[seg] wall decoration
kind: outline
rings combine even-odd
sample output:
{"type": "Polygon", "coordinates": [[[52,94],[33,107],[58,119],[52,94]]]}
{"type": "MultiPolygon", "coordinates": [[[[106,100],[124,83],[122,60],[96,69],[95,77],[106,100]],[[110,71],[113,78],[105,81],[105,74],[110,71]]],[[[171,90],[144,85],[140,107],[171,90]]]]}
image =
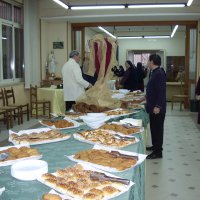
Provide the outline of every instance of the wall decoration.
{"type": "Polygon", "coordinates": [[[53,49],[64,49],[64,42],[53,42],[53,49]]]}

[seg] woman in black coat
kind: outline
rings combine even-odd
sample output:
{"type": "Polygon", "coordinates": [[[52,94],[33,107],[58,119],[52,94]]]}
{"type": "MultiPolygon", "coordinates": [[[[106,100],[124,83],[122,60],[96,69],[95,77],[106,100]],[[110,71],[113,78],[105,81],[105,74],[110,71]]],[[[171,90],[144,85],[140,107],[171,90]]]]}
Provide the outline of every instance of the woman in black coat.
{"type": "Polygon", "coordinates": [[[138,82],[137,89],[142,91],[143,93],[144,91],[144,79],[146,76],[145,75],[145,71],[143,67],[141,62],[138,62],[137,65],[137,76],[138,82]]]}
{"type": "Polygon", "coordinates": [[[125,62],[126,70],[123,77],[120,82],[120,85],[122,85],[124,89],[127,89],[131,91],[137,90],[137,73],[136,68],[129,59],[125,62]]]}

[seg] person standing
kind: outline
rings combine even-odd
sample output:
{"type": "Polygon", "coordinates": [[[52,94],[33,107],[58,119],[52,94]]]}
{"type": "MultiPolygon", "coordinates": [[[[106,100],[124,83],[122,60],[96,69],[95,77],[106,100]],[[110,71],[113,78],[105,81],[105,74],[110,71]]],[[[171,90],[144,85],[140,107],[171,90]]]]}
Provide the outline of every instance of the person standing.
{"type": "Polygon", "coordinates": [[[163,143],[164,125],[165,116],[166,110],[166,75],[163,69],[159,67],[161,66],[161,58],[158,54],[153,54],[149,56],[148,66],[151,71],[151,75],[146,89],[146,110],[148,114],[149,112],[150,126],[152,143],[152,147],[147,147],[147,150],[151,150],[153,152],[147,156],[147,159],[151,159],[162,158],[163,143]]]}
{"type": "Polygon", "coordinates": [[[85,89],[89,89],[92,85],[88,82],[83,79],[81,69],[79,64],[80,60],[80,55],[78,51],[74,50],[69,54],[69,60],[66,62],[62,68],[63,85],[64,93],[64,100],[66,103],[66,110],[70,110],[77,99],[80,96],[85,92],[85,89]]]}
{"type": "Polygon", "coordinates": [[[140,91],[144,92],[144,79],[146,76],[145,77],[145,72],[144,67],[143,67],[141,62],[138,62],[137,65],[137,75],[138,79],[137,84],[138,82],[137,89],[138,90],[142,90],[140,91]]]}
{"type": "MultiPolygon", "coordinates": [[[[196,91],[195,91],[197,96],[200,96],[200,77],[199,77],[196,87],[196,91]]],[[[200,103],[199,101],[198,108],[198,114],[197,123],[200,124],[200,103]]]]}
{"type": "Polygon", "coordinates": [[[119,84],[123,86],[123,89],[127,89],[131,91],[137,90],[137,73],[136,68],[129,59],[125,63],[126,70],[122,78],[119,82],[119,84]]]}

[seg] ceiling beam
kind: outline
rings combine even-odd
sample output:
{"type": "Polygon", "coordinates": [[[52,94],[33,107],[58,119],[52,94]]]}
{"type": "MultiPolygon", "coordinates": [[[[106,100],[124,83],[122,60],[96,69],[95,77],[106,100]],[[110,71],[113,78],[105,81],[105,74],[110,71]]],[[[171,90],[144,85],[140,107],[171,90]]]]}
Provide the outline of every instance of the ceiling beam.
{"type": "Polygon", "coordinates": [[[197,27],[198,21],[126,21],[124,22],[95,22],[77,23],[72,23],[72,28],[76,28],[75,29],[78,27],[80,28],[89,27],[106,26],[166,26],[181,25],[186,25],[192,28],[192,27],[195,28],[197,27]]]}

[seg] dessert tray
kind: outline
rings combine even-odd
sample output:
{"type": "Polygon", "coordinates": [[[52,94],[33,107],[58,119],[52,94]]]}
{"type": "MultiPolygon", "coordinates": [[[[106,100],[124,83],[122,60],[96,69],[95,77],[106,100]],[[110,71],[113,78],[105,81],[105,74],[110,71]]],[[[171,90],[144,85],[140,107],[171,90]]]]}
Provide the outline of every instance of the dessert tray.
{"type": "Polygon", "coordinates": [[[4,166],[11,165],[19,161],[27,160],[38,159],[42,158],[42,156],[38,151],[38,150],[34,148],[30,148],[29,145],[18,145],[16,146],[12,146],[0,147],[0,154],[3,155],[1,154],[8,155],[5,158],[0,160],[0,166],[4,166]]]}
{"type": "Polygon", "coordinates": [[[143,132],[144,131],[144,127],[137,126],[133,125],[128,124],[130,123],[118,122],[110,122],[112,123],[107,123],[100,127],[100,129],[103,129],[113,131],[111,132],[116,133],[122,136],[127,135],[131,136],[131,135],[143,132]]]}
{"type": "Polygon", "coordinates": [[[124,116],[129,115],[134,113],[136,112],[128,109],[119,108],[115,109],[103,112],[105,113],[111,118],[124,116]]]}
{"type": "Polygon", "coordinates": [[[146,155],[133,152],[124,151],[98,145],[96,145],[92,148],[94,149],[90,149],[78,152],[75,155],[67,156],[69,159],[75,162],[81,162],[91,165],[96,168],[106,171],[111,172],[121,172],[127,170],[136,166],[140,164],[145,160],[146,156],[146,155]]]}
{"type": "Polygon", "coordinates": [[[10,130],[9,133],[9,141],[13,143],[15,145],[20,144],[24,144],[35,145],[48,143],[57,142],[69,139],[70,137],[70,135],[61,133],[59,130],[53,130],[49,128],[41,128],[37,129],[33,129],[18,131],[20,132],[16,133],[10,130]]]}
{"type": "Polygon", "coordinates": [[[79,163],[74,166],[57,170],[55,173],[46,173],[39,177],[38,181],[50,187],[64,195],[58,195],[63,199],[73,199],[80,200],[87,199],[107,200],[114,197],[121,195],[123,193],[128,191],[134,183],[130,180],[121,178],[94,168],[83,163],[79,163]]]}
{"type": "Polygon", "coordinates": [[[97,130],[92,130],[80,132],[73,134],[74,138],[82,142],[88,143],[91,144],[98,144],[115,148],[122,148],[127,146],[133,144],[137,143],[139,141],[136,137],[132,136],[131,137],[127,136],[123,136],[119,135],[112,131],[100,129],[95,129],[97,130]]]}
{"type": "Polygon", "coordinates": [[[52,129],[57,129],[61,130],[66,129],[76,128],[80,126],[80,122],[79,124],[78,122],[67,117],[63,117],[63,119],[60,117],[56,118],[55,118],[48,120],[40,120],[39,123],[44,126],[46,126],[52,129]]]}

